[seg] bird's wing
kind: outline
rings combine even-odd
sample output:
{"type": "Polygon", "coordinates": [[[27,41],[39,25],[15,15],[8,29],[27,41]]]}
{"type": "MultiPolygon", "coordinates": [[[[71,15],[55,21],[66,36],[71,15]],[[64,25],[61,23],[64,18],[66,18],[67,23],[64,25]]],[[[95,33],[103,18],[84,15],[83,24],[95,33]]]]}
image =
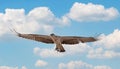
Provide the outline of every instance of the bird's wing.
{"type": "Polygon", "coordinates": [[[96,38],[92,37],[83,37],[71,36],[65,36],[61,37],[61,43],[64,44],[78,44],[80,42],[84,43],[85,42],[92,42],[98,40],[96,38]]]}
{"type": "Polygon", "coordinates": [[[54,43],[50,37],[46,35],[42,35],[34,34],[23,34],[17,33],[18,36],[24,38],[34,40],[39,42],[48,43],[54,43]]]}
{"type": "Polygon", "coordinates": [[[80,37],[79,39],[82,43],[89,42],[93,42],[99,40],[97,38],[93,37],[80,37]]]}

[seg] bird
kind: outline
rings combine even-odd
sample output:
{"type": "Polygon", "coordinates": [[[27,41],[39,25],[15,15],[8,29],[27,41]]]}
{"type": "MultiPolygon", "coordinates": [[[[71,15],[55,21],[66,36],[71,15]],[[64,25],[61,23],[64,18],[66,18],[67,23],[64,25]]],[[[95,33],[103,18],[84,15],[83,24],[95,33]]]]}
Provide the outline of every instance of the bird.
{"type": "Polygon", "coordinates": [[[45,35],[35,34],[24,34],[17,32],[14,30],[16,33],[18,37],[22,37],[23,38],[32,40],[44,43],[49,44],[55,44],[56,45],[55,50],[59,52],[65,52],[66,51],[63,46],[62,44],[69,44],[67,45],[75,44],[79,44],[81,41],[81,43],[92,42],[99,40],[98,39],[94,37],[88,37],[74,36],[60,36],[56,35],[53,33],[49,35],[45,35]]]}

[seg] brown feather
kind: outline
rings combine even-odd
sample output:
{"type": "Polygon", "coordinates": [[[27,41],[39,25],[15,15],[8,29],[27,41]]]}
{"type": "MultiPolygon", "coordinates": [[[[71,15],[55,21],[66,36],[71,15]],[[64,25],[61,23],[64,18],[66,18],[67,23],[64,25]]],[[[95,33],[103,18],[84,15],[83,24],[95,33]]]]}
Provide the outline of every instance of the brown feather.
{"type": "Polygon", "coordinates": [[[78,39],[83,43],[86,42],[92,42],[97,41],[97,39],[93,37],[82,37],[78,39]]]}
{"type": "Polygon", "coordinates": [[[70,36],[64,36],[62,37],[61,38],[61,43],[64,44],[78,44],[80,42],[84,43],[85,42],[92,42],[98,40],[93,37],[82,37],[70,36]]]}
{"type": "Polygon", "coordinates": [[[54,43],[50,37],[46,35],[42,35],[32,34],[18,34],[18,36],[24,38],[33,40],[45,43],[54,43]]]}
{"type": "Polygon", "coordinates": [[[85,42],[90,42],[97,41],[97,39],[93,37],[84,37],[70,36],[63,36],[49,35],[51,36],[45,35],[31,34],[22,34],[15,31],[19,37],[21,37],[27,39],[34,40],[39,42],[48,43],[54,43],[55,41],[56,46],[55,50],[57,50],[59,52],[65,52],[65,50],[63,46],[61,45],[64,44],[78,44],[80,42],[84,43],[85,42]]]}

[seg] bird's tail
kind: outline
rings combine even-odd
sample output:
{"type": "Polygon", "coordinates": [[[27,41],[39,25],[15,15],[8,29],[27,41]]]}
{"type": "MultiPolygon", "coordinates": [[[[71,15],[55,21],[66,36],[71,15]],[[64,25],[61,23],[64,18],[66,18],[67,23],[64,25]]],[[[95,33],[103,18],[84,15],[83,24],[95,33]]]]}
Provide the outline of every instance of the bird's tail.
{"type": "Polygon", "coordinates": [[[65,50],[63,46],[61,45],[63,44],[56,44],[56,46],[55,50],[57,50],[59,52],[65,52],[65,50]]]}

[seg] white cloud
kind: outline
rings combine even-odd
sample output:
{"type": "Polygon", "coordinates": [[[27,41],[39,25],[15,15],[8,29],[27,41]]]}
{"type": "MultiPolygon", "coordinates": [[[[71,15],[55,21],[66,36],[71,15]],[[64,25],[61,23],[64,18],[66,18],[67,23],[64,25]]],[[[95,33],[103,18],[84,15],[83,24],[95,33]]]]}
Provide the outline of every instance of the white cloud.
{"type": "Polygon", "coordinates": [[[83,43],[85,44],[81,43],[80,44],[72,45],[63,45],[66,51],[67,52],[62,53],[55,51],[54,48],[50,49],[45,49],[37,47],[35,47],[33,51],[34,53],[35,54],[42,57],[60,57],[68,55],[73,55],[77,54],[86,53],[91,47],[90,48],[87,44],[83,43]]]}
{"type": "Polygon", "coordinates": [[[0,69],[18,69],[18,67],[14,67],[4,66],[0,66],[0,69]]]}
{"type": "Polygon", "coordinates": [[[3,24],[4,22],[4,17],[3,19],[4,14],[0,13],[0,30],[3,30],[1,31],[0,32],[0,36],[4,35],[7,31],[6,27],[5,29],[5,24],[3,24]]]}
{"type": "Polygon", "coordinates": [[[120,36],[120,30],[116,29],[115,28],[114,32],[106,36],[103,34],[100,36],[100,40],[94,43],[93,42],[93,47],[97,47],[96,48],[92,48],[91,51],[90,49],[87,56],[90,58],[111,58],[120,57],[120,50],[119,52],[120,44],[120,38],[119,40],[120,36]]]}
{"type": "Polygon", "coordinates": [[[119,48],[120,48],[120,38],[119,40],[120,36],[120,30],[119,29],[115,29],[114,32],[106,36],[104,34],[101,36],[101,40],[95,43],[96,45],[100,45],[108,49],[119,48]]]}
{"type": "Polygon", "coordinates": [[[65,15],[61,16],[60,18],[56,17],[52,11],[47,7],[39,7],[33,8],[30,12],[29,10],[28,14],[25,14],[25,10],[23,9],[5,9],[5,13],[0,13],[0,30],[2,30],[4,31],[0,31],[0,36],[1,36],[9,32],[7,27],[10,26],[14,28],[19,32],[24,33],[31,33],[38,32],[51,33],[57,25],[58,26],[64,26],[69,25],[69,24],[71,20],[71,19],[77,21],[105,21],[113,19],[119,15],[119,11],[118,13],[117,9],[113,8],[114,7],[109,8],[105,8],[103,5],[99,5],[90,3],[86,4],[75,2],[72,7],[71,6],[70,12],[65,15]],[[12,24],[12,25],[9,24],[13,23],[12,24]]]}
{"type": "Polygon", "coordinates": [[[89,3],[87,4],[75,2],[70,10],[71,11],[67,14],[70,19],[81,22],[84,21],[106,21],[111,20],[115,18],[119,15],[119,12],[117,11],[118,10],[113,7],[109,8],[106,8],[102,5],[95,4],[89,3]]]}
{"type": "Polygon", "coordinates": [[[28,69],[24,66],[22,66],[22,68],[15,67],[5,66],[0,66],[0,69],[28,69]]]}
{"type": "Polygon", "coordinates": [[[92,58],[107,58],[120,57],[120,52],[116,52],[111,50],[105,50],[102,48],[96,48],[98,49],[93,49],[89,51],[87,57],[92,58]]]}
{"type": "Polygon", "coordinates": [[[25,14],[25,10],[23,9],[7,9],[6,8],[5,13],[0,13],[0,30],[4,30],[2,31],[0,31],[0,36],[1,36],[8,33],[9,32],[8,28],[9,29],[8,27],[16,29],[16,31],[20,32],[21,33],[34,33],[36,32],[49,33],[53,32],[55,26],[60,26],[67,25],[69,21],[69,19],[65,16],[63,16],[60,18],[55,17],[55,16],[52,12],[48,7],[38,7],[33,9],[27,14],[25,14]]]}
{"type": "Polygon", "coordinates": [[[32,18],[30,19],[34,19],[37,20],[41,23],[49,23],[53,22],[53,21],[55,17],[53,13],[51,12],[49,8],[45,7],[37,7],[39,8],[35,8],[29,12],[28,16],[32,18]]]}
{"type": "Polygon", "coordinates": [[[26,66],[22,66],[22,68],[20,69],[27,69],[27,67],[26,66]]]}
{"type": "Polygon", "coordinates": [[[40,50],[40,48],[39,47],[35,47],[33,50],[34,54],[39,54],[40,50]]]}
{"type": "Polygon", "coordinates": [[[65,25],[68,25],[70,21],[67,16],[62,16],[61,18],[57,18],[48,7],[37,7],[39,8],[34,8],[33,10],[29,12],[28,17],[30,17],[30,18],[35,20],[39,22],[39,23],[43,23],[51,25],[52,23],[52,25],[54,24],[63,25],[61,26],[65,25]]]}
{"type": "Polygon", "coordinates": [[[25,14],[25,10],[23,9],[5,9],[5,13],[0,13],[0,30],[4,30],[2,31],[0,31],[0,36],[1,36],[9,32],[8,27],[9,26],[16,29],[18,32],[25,33],[37,33],[35,32],[49,33],[53,32],[54,28],[58,27],[59,26],[65,26],[70,24],[71,20],[71,19],[77,21],[105,21],[113,19],[118,16],[119,12],[117,11],[118,10],[112,7],[110,8],[104,8],[104,6],[102,5],[97,5],[90,3],[86,4],[75,2],[72,7],[71,6],[70,12],[65,15],[61,16],[60,18],[56,17],[52,11],[47,7],[37,7],[32,9],[32,10],[27,13],[29,14],[25,14]],[[11,24],[13,25],[10,25],[11,24]]]}
{"type": "Polygon", "coordinates": [[[47,65],[48,63],[42,60],[38,60],[35,64],[36,67],[43,67],[47,65]]]}
{"type": "Polygon", "coordinates": [[[60,53],[56,51],[53,49],[45,49],[37,47],[35,47],[33,51],[34,53],[35,54],[42,57],[60,57],[64,55],[63,53],[60,53]]]}
{"type": "Polygon", "coordinates": [[[112,69],[108,66],[95,66],[94,69],[112,69]]]}
{"type": "Polygon", "coordinates": [[[70,54],[74,55],[72,54],[77,54],[86,53],[90,48],[91,50],[91,47],[85,43],[78,43],[80,44],[70,45],[63,45],[66,50],[66,54],[72,55],[70,54]]]}
{"type": "Polygon", "coordinates": [[[81,61],[70,61],[70,62],[66,64],[62,63],[59,64],[59,69],[92,69],[92,65],[86,63],[81,61]]]}
{"type": "Polygon", "coordinates": [[[65,64],[66,63],[61,63],[58,65],[58,69],[112,69],[108,66],[104,66],[106,65],[102,66],[94,66],[90,64],[80,61],[71,61],[69,62],[65,64]]]}
{"type": "MultiPolygon", "coordinates": [[[[1,22],[2,20],[2,23],[0,23],[2,26],[0,26],[2,30],[3,29],[7,29],[7,32],[6,30],[4,34],[9,32],[8,28],[9,29],[8,27],[13,28],[14,28],[19,32],[23,33],[28,32],[26,33],[30,32],[28,33],[33,32],[34,32],[38,31],[39,27],[39,24],[38,23],[34,21],[29,19],[25,14],[25,10],[23,9],[6,9],[4,14],[0,17],[2,17],[2,19],[0,19],[1,22]]],[[[2,31],[1,33],[3,33],[2,31]]]]}

